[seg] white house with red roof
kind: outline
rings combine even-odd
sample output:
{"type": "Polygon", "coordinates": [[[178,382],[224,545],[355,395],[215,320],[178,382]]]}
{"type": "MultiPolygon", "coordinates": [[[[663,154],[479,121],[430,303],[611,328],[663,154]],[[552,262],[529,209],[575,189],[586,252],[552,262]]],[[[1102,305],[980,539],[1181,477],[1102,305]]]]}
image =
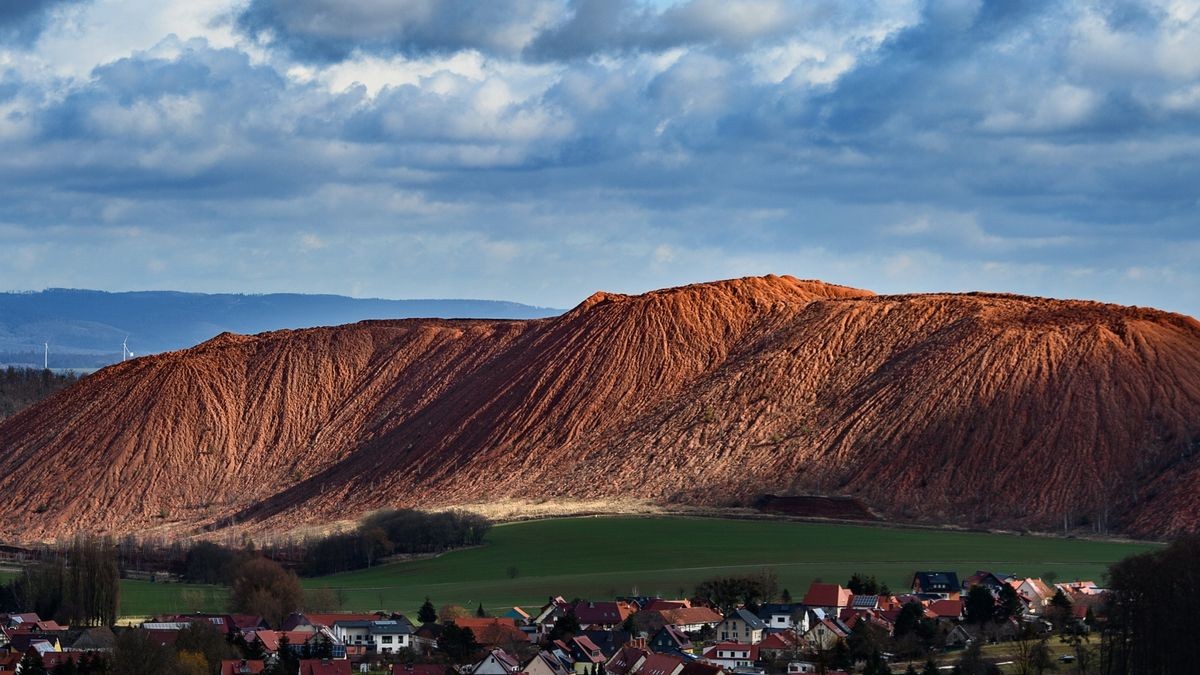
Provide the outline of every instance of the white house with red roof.
{"type": "Polygon", "coordinates": [[[728,670],[750,667],[759,660],[760,648],[755,644],[746,644],[735,642],[720,642],[704,651],[703,656],[705,660],[728,670]]]}
{"type": "Polygon", "coordinates": [[[813,582],[810,586],[802,603],[813,609],[823,609],[828,613],[836,615],[841,610],[851,606],[853,595],[851,591],[836,584],[813,582]]]}

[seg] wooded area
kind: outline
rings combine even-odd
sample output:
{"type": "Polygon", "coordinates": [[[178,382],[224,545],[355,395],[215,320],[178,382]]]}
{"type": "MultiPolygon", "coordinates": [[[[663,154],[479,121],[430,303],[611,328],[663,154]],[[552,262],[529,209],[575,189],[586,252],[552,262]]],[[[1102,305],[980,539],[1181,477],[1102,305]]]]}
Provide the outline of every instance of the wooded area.
{"type": "Polygon", "coordinates": [[[9,417],[25,408],[79,381],[79,376],[72,372],[59,374],[50,370],[10,367],[0,370],[0,420],[9,417]]]}

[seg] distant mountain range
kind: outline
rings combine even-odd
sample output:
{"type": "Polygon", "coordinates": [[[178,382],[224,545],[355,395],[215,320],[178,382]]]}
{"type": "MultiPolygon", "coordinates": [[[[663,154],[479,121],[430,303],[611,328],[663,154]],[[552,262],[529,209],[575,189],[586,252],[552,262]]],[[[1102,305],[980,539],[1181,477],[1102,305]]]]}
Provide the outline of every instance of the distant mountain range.
{"type": "Polygon", "coordinates": [[[140,355],[175,350],[193,346],[223,332],[254,334],[278,329],[347,324],[370,319],[437,318],[528,319],[558,315],[561,310],[500,301],[460,299],[422,299],[408,300],[362,299],[333,295],[286,294],[208,294],[168,291],[112,292],[72,289],[49,289],[38,292],[0,293],[0,364],[43,365],[44,344],[48,342],[51,368],[95,368],[121,360],[122,341],[129,337],[129,349],[140,355]]]}

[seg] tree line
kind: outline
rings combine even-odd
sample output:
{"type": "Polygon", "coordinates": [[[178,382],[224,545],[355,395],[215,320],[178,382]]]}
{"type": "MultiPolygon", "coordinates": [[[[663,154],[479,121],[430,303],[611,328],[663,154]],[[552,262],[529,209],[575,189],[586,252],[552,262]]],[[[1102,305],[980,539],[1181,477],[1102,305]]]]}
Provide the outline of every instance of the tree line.
{"type": "Polygon", "coordinates": [[[10,366],[0,371],[0,420],[9,417],[25,408],[79,381],[79,376],[73,372],[57,373],[47,369],[38,369],[10,366]]]}
{"type": "Polygon", "coordinates": [[[11,611],[35,611],[41,618],[51,618],[64,625],[106,626],[114,624],[118,616],[120,585],[120,577],[117,565],[116,547],[112,539],[80,534],[64,546],[48,550],[36,563],[25,568],[20,576],[0,589],[0,609],[11,611]]]}
{"type": "Polygon", "coordinates": [[[258,545],[249,540],[220,542],[205,540],[194,542],[125,538],[117,544],[118,564],[123,577],[132,573],[165,572],[177,575],[187,582],[230,585],[237,565],[249,558],[265,556],[304,576],[316,576],[371,567],[387,556],[429,554],[481,544],[493,524],[486,517],[463,511],[427,512],[410,509],[387,509],[372,514],[353,530],[320,537],[268,542],[258,545]]]}

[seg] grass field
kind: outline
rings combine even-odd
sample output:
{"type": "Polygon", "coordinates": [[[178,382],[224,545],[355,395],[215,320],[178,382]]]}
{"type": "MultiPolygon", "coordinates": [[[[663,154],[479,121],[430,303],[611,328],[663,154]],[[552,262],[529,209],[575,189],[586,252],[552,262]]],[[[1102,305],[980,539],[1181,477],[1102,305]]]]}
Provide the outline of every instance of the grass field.
{"type": "MultiPolygon", "coordinates": [[[[482,605],[490,609],[542,605],[550,594],[603,598],[634,593],[674,596],[689,593],[697,582],[711,577],[772,570],[798,600],[813,579],[844,583],[854,571],[874,575],[895,590],[905,588],[915,569],[954,570],[965,576],[980,568],[1031,576],[1054,572],[1059,579],[1089,578],[1101,581],[1108,564],[1154,545],[946,531],[794,522],[663,517],[647,518],[614,517],[554,519],[495,526],[483,547],[446,554],[438,558],[385,565],[373,569],[303,580],[307,588],[327,587],[341,592],[347,610],[394,609],[412,613],[427,595],[437,604],[482,605]]],[[[125,581],[123,586],[122,615],[133,616],[197,609],[218,609],[225,603],[223,587],[125,581]]]]}

